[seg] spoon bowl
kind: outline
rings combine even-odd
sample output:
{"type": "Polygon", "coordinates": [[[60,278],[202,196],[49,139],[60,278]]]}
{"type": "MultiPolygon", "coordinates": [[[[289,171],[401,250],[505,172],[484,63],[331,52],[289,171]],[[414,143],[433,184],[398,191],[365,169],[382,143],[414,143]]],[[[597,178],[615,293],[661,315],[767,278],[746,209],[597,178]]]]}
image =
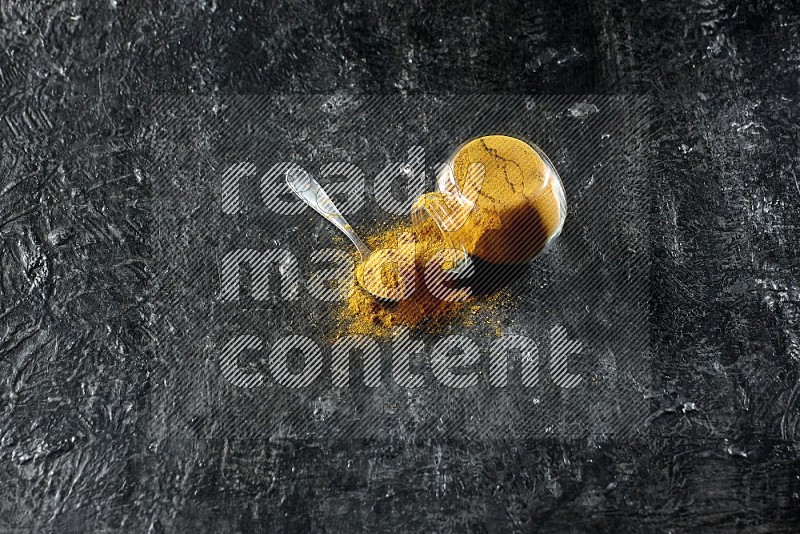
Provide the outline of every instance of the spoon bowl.
{"type": "MultiPolygon", "coordinates": [[[[353,244],[359,253],[362,265],[366,262],[373,252],[359,237],[354,231],[352,227],[343,216],[319,183],[307,172],[301,169],[294,168],[287,171],[285,176],[287,184],[296,196],[340,230],[353,244]]],[[[356,269],[356,279],[360,286],[376,298],[385,302],[396,302],[396,300],[370,291],[360,275],[361,269],[356,269]]]]}

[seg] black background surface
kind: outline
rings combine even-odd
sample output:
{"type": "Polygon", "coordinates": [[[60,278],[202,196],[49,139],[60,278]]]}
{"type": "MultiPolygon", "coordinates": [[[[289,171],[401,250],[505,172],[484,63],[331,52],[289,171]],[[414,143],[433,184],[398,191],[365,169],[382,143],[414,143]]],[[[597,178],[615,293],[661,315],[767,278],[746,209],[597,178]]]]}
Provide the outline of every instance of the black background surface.
{"type": "Polygon", "coordinates": [[[416,2],[249,5],[218,2],[3,2],[0,6],[0,333],[0,478],[0,530],[91,531],[110,529],[157,532],[179,530],[416,530],[669,531],[702,530],[792,531],[800,518],[800,355],[798,265],[798,85],[800,81],[800,9],[795,2],[674,1],[499,3],[430,6],[416,2]],[[151,246],[153,185],[147,153],[153,127],[146,107],[156,93],[215,95],[247,92],[336,93],[643,93],[654,99],[652,274],[654,351],[650,425],[632,440],[498,440],[493,446],[440,439],[396,444],[272,439],[222,450],[209,461],[203,443],[160,439],[154,400],[163,371],[154,337],[153,297],[157,292],[151,246]]]}
{"type": "MultiPolygon", "coordinates": [[[[202,441],[204,458],[250,451],[245,437],[403,442],[445,438],[492,448],[497,438],[620,436],[638,432],[648,425],[651,355],[649,307],[649,100],[643,97],[464,95],[454,97],[385,95],[347,98],[325,95],[221,98],[218,112],[200,98],[164,98],[155,106],[152,121],[161,125],[153,145],[153,223],[149,241],[154,267],[155,350],[162,374],[149,377],[158,386],[151,394],[150,411],[164,410],[169,420],[150,425],[153,436],[170,442],[187,438],[202,441]],[[332,193],[331,182],[340,180],[337,204],[362,236],[396,220],[409,222],[409,205],[418,195],[435,188],[435,168],[464,140],[489,131],[530,135],[551,153],[567,197],[568,213],[562,234],[550,249],[512,275],[495,269],[483,275],[503,290],[493,300],[479,297],[479,306],[431,332],[418,325],[406,338],[423,346],[423,355],[403,341],[371,338],[370,353],[381,353],[380,387],[365,386],[363,359],[354,358],[348,387],[333,387],[331,369],[338,344],[336,316],[346,307],[341,298],[324,301],[311,278],[326,264],[313,258],[321,251],[335,252],[350,263],[353,248],[332,225],[299,201],[285,185],[285,163],[304,166],[332,193]],[[467,367],[479,372],[477,385],[462,390],[440,385],[432,370],[435,346],[455,346],[457,335],[474,348],[478,361],[467,367]],[[293,351],[297,365],[317,349],[323,360],[321,375],[305,388],[279,387],[274,369],[275,356],[291,337],[307,345],[302,357],[293,351]],[[283,254],[283,267],[250,265],[237,270],[236,291],[221,293],[223,265],[243,250],[283,254]],[[490,359],[508,357],[501,347],[516,338],[522,335],[534,348],[512,350],[508,384],[503,389],[491,387],[490,359]],[[424,383],[415,388],[397,385],[391,366],[400,355],[408,355],[424,383]],[[560,329],[573,344],[563,363],[581,384],[570,388],[557,376],[560,329]],[[342,160],[358,168],[362,176],[329,176],[323,165],[342,160]],[[389,180],[410,182],[404,202],[386,203],[389,180]],[[258,387],[245,388],[221,371],[234,361],[258,387]],[[276,192],[296,213],[274,213],[275,203],[258,191],[276,192]],[[237,354],[231,351],[244,335],[261,346],[237,354]],[[393,161],[410,169],[412,181],[391,172],[393,161]],[[535,370],[536,384],[522,385],[522,359],[526,370],[535,370]],[[222,212],[223,199],[238,194],[237,208],[222,212]],[[263,294],[250,294],[257,278],[268,282],[263,294]],[[228,183],[244,165],[247,173],[228,183]],[[359,195],[363,206],[353,209],[359,195]]],[[[346,294],[352,280],[352,263],[336,278],[346,294]]]]}

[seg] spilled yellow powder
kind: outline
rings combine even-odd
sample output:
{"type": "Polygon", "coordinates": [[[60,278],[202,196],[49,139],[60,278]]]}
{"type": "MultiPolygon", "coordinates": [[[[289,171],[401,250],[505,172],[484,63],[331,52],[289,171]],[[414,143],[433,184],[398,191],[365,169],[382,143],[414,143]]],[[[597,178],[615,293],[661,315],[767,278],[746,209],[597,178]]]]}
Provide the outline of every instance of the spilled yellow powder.
{"type": "Polygon", "coordinates": [[[413,288],[409,286],[415,278],[415,262],[416,246],[414,242],[408,243],[398,243],[396,247],[392,250],[394,258],[388,258],[380,251],[369,256],[367,260],[358,264],[356,270],[356,279],[361,286],[374,296],[387,300],[399,300],[407,298],[413,293],[413,288]],[[392,259],[396,261],[388,261],[392,259]]]}
{"type": "Polygon", "coordinates": [[[338,318],[344,334],[352,335],[367,335],[385,338],[392,337],[395,327],[402,326],[434,332],[452,320],[458,318],[459,313],[476,300],[474,296],[462,301],[442,300],[432,293],[425,281],[425,269],[428,265],[429,280],[432,272],[453,267],[452,261],[435,261],[447,247],[433,221],[429,220],[415,227],[408,223],[400,223],[366,240],[368,244],[374,251],[393,250],[399,258],[409,258],[408,264],[391,265],[378,261],[382,256],[374,254],[356,269],[356,277],[360,283],[354,285],[343,308],[339,310],[338,318]],[[381,296],[388,296],[385,289],[414,285],[412,290],[395,293],[396,301],[390,302],[377,298],[365,289],[362,285],[381,296]],[[410,242],[402,242],[402,236],[411,237],[410,242]],[[379,281],[376,286],[369,281],[379,281]]]}

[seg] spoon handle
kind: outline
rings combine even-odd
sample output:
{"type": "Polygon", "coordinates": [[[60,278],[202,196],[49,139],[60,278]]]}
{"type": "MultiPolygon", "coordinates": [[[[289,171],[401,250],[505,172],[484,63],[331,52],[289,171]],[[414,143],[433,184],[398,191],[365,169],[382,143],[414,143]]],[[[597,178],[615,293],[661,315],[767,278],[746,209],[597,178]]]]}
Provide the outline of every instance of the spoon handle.
{"type": "Polygon", "coordinates": [[[342,231],[355,246],[364,261],[372,253],[371,249],[356,235],[351,226],[341,214],[317,181],[307,172],[301,169],[293,168],[286,172],[286,183],[295,194],[309,206],[342,231]]]}

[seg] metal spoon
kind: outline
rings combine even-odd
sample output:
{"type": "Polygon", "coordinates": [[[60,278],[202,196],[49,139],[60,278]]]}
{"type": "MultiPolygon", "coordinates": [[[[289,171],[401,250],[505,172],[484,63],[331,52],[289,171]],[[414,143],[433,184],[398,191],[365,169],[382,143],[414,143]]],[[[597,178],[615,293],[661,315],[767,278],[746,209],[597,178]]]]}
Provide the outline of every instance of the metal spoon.
{"type": "MultiPolygon", "coordinates": [[[[296,196],[344,233],[355,246],[360,254],[362,263],[367,261],[374,251],[367,246],[355,233],[352,227],[341,214],[317,181],[305,170],[298,168],[288,169],[285,176],[287,184],[296,196]]],[[[456,267],[448,271],[447,275],[448,280],[457,280],[461,278],[467,278],[472,274],[471,262],[465,253],[456,267]]],[[[357,269],[356,277],[361,287],[378,299],[386,303],[392,303],[399,300],[388,295],[375,293],[359,276],[357,269]]],[[[404,294],[401,290],[399,294],[404,294]]]]}
{"type": "Polygon", "coordinates": [[[317,181],[307,172],[301,169],[294,168],[286,172],[286,183],[290,188],[300,199],[344,233],[357,249],[363,262],[371,255],[372,251],[355,233],[350,225],[336,207],[317,181]]]}
{"type": "MultiPolygon", "coordinates": [[[[286,172],[286,182],[290,189],[305,203],[344,233],[357,249],[361,257],[362,262],[366,262],[367,259],[373,252],[355,233],[352,227],[341,214],[321,186],[310,174],[303,170],[295,168],[286,172]]],[[[384,295],[379,295],[370,290],[357,276],[358,282],[363,288],[375,297],[388,303],[396,301],[384,295]]]]}

